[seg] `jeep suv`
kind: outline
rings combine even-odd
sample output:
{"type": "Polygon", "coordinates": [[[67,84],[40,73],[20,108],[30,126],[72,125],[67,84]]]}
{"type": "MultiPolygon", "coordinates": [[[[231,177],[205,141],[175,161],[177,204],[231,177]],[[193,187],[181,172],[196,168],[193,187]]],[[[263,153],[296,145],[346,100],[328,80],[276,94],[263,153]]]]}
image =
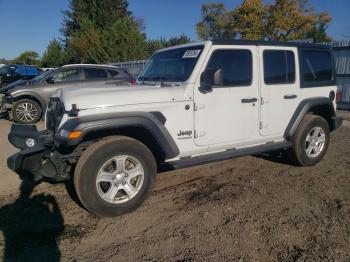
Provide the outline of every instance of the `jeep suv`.
{"type": "Polygon", "coordinates": [[[47,71],[31,80],[20,80],[5,87],[0,89],[0,93],[4,93],[4,98],[0,104],[0,108],[7,113],[7,118],[13,120],[17,123],[26,124],[35,123],[39,121],[46,109],[46,105],[49,103],[50,97],[60,89],[65,89],[77,87],[86,88],[90,87],[94,88],[102,85],[116,86],[127,83],[132,83],[133,77],[124,70],[113,66],[93,65],[80,65],[67,65],[54,70],[47,71]]]}
{"type": "Polygon", "coordinates": [[[301,166],[315,166],[326,154],[330,141],[330,132],[338,128],[342,122],[335,114],[335,93],[337,88],[331,51],[326,46],[296,43],[286,43],[228,40],[217,40],[177,46],[159,51],[152,56],[139,79],[139,88],[98,88],[86,90],[76,89],[63,90],[52,97],[46,115],[46,130],[38,132],[34,126],[13,125],[9,138],[10,142],[22,151],[8,158],[8,167],[20,174],[30,175],[35,179],[47,178],[58,180],[73,179],[78,197],[87,209],[98,216],[115,216],[129,212],[140,206],[154,185],[157,172],[176,169],[248,155],[282,149],[288,152],[295,163],[301,166]]]}

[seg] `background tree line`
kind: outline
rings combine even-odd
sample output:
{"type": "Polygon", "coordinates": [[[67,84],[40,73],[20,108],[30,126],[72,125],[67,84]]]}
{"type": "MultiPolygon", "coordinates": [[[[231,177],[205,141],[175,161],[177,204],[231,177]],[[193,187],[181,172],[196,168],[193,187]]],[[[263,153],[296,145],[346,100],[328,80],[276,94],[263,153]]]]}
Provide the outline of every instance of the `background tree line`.
{"type": "MultiPolygon", "coordinates": [[[[68,9],[63,12],[64,17],[61,31],[62,39],[52,39],[41,59],[37,53],[32,51],[26,51],[14,60],[13,63],[35,64],[45,67],[56,67],[69,63],[110,63],[146,59],[155,51],[162,48],[190,42],[189,38],[183,35],[167,39],[162,38],[148,40],[144,31],[144,24],[142,20],[135,18],[129,9],[127,0],[71,0],[68,9]]],[[[328,26],[331,21],[331,16],[326,12],[317,13],[307,0],[278,0],[265,4],[263,0],[245,0],[231,11],[223,3],[207,3],[202,5],[201,12],[201,19],[196,26],[198,38],[205,40],[217,38],[228,38],[258,40],[272,40],[285,41],[311,38],[315,42],[326,42],[332,39],[327,33],[328,26]]]]}

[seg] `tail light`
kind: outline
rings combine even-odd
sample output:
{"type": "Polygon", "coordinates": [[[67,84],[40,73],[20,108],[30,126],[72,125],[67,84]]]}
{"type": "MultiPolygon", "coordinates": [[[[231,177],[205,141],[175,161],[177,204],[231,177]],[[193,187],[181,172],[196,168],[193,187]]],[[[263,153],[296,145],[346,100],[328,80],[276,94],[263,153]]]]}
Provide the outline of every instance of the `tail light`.
{"type": "Polygon", "coordinates": [[[136,81],[137,83],[136,78],[135,80],[134,78],[130,80],[130,84],[132,85],[136,85],[136,81]]]}
{"type": "Polygon", "coordinates": [[[340,103],[341,99],[341,91],[339,90],[337,90],[336,95],[336,102],[337,104],[340,103]]]}

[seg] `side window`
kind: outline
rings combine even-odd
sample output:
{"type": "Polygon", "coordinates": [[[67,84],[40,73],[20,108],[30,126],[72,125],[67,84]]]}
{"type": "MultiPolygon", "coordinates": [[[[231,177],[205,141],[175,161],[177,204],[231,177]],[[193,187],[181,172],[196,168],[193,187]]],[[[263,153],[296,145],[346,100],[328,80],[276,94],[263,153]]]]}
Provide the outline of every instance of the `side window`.
{"type": "Polygon", "coordinates": [[[115,77],[120,74],[119,73],[119,72],[115,70],[108,70],[109,73],[111,77],[115,77]]]}
{"type": "Polygon", "coordinates": [[[265,84],[269,85],[280,84],[289,84],[295,82],[295,60],[293,51],[271,50],[266,50],[263,52],[264,68],[264,80],[265,84]]]}
{"type": "Polygon", "coordinates": [[[86,68],[84,69],[85,75],[85,80],[90,80],[103,79],[108,78],[107,72],[106,71],[102,69],[90,68],[86,68]]]}
{"type": "Polygon", "coordinates": [[[251,85],[252,81],[252,53],[248,50],[215,50],[212,55],[206,68],[218,69],[222,69],[224,78],[223,85],[224,87],[241,86],[247,86],[251,85]]]}
{"type": "Polygon", "coordinates": [[[53,75],[53,78],[55,82],[63,82],[76,81],[80,80],[80,70],[78,69],[76,69],[72,68],[74,69],[69,69],[63,70],[53,75]]]}
{"type": "Polygon", "coordinates": [[[325,82],[332,81],[333,79],[332,60],[331,56],[329,52],[321,51],[303,51],[303,79],[305,83],[310,83],[325,82]]]}

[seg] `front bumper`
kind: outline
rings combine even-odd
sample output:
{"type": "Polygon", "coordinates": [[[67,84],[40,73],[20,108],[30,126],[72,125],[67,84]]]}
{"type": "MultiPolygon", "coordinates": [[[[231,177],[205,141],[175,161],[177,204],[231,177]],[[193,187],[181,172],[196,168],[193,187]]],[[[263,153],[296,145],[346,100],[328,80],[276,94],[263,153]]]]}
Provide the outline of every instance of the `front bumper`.
{"type": "Polygon", "coordinates": [[[52,133],[46,130],[44,131],[38,131],[35,126],[26,126],[13,124],[11,128],[11,131],[8,137],[10,142],[17,148],[21,149],[19,152],[9,157],[7,161],[7,166],[19,175],[28,177],[34,180],[39,180],[43,178],[49,178],[56,181],[62,181],[69,178],[63,170],[64,164],[60,165],[60,155],[54,148],[53,137],[52,133]]]}
{"type": "Polygon", "coordinates": [[[1,99],[0,104],[0,119],[9,119],[11,114],[12,107],[13,101],[12,97],[8,95],[6,95],[1,99]]]}

